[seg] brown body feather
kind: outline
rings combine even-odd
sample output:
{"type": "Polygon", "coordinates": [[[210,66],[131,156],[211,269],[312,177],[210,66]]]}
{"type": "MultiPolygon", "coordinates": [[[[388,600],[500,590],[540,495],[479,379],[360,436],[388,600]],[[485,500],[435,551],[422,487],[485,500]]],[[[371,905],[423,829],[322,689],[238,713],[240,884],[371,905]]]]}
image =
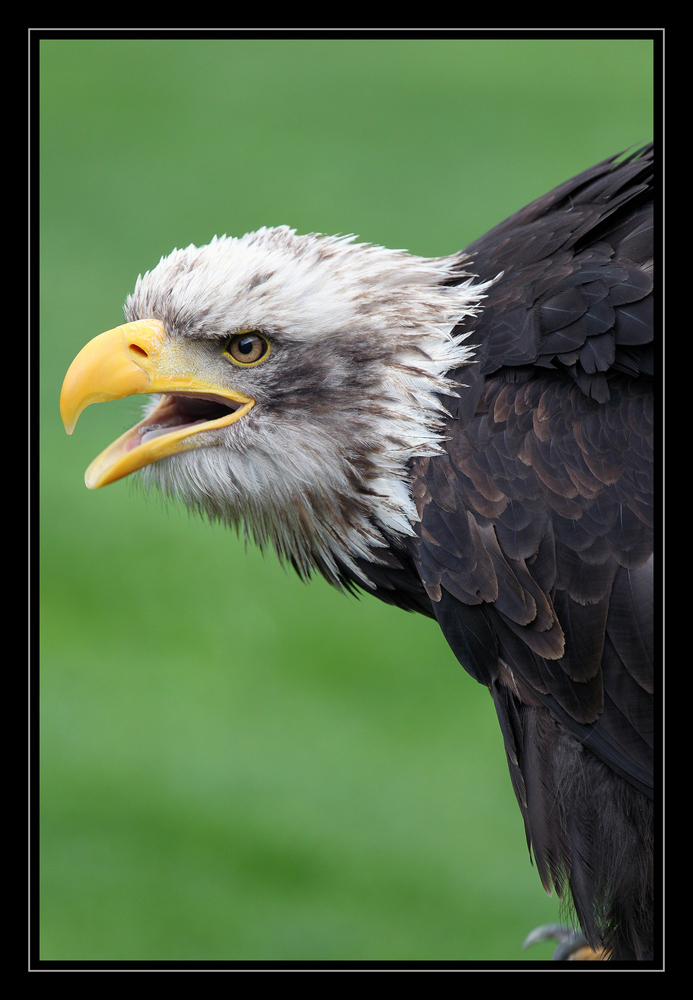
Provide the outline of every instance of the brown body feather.
{"type": "MultiPolygon", "coordinates": [[[[422,581],[432,611],[463,667],[491,689],[502,729],[513,784],[542,881],[572,899],[583,930],[593,946],[605,945],[617,959],[653,957],[653,633],[652,158],[651,148],[621,163],[605,162],[538,200],[467,248],[473,270],[484,281],[504,272],[489,291],[482,314],[465,322],[478,349],[474,360],[454,374],[461,387],[459,397],[449,397],[446,454],[413,461],[413,489],[422,522],[407,558],[422,581]]],[[[378,595],[399,602],[384,580],[378,595]]]]}

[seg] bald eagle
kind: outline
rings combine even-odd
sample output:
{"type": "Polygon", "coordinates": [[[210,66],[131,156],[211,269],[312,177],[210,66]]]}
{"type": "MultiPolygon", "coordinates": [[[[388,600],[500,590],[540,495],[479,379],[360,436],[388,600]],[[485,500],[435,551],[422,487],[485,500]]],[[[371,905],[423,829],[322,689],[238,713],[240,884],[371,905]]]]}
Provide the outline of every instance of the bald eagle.
{"type": "Polygon", "coordinates": [[[435,618],[459,662],[492,695],[530,850],[543,885],[571,903],[587,943],[613,959],[646,960],[653,958],[653,279],[653,151],[650,147],[603,161],[530,204],[459,253],[430,259],[355,241],[353,236],[300,235],[285,225],[176,250],[139,278],[125,305],[126,323],[95,338],[77,356],[65,378],[60,405],[68,434],[86,405],[135,393],[151,395],[141,421],[107,448],[86,470],[87,487],[98,488],[131,473],[196,511],[246,532],[306,577],[316,572],[344,591],[363,590],[391,604],[435,618]]]}

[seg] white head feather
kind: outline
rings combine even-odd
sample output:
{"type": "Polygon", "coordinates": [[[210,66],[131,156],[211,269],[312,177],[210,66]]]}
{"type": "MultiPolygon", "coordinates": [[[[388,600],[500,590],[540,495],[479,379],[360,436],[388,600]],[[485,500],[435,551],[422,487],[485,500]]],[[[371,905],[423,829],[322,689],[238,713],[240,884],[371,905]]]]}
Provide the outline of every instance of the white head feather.
{"type": "Polygon", "coordinates": [[[477,284],[462,270],[463,256],[424,258],[355,241],[353,236],[298,235],[287,227],[263,228],[240,238],[215,238],[209,245],[176,250],[139,279],[125,306],[128,320],[152,316],[162,320],[170,336],[218,340],[238,330],[258,329],[272,341],[271,361],[252,370],[250,392],[258,403],[245,418],[219,432],[199,434],[200,444],[215,444],[168,457],[141,471],[140,478],[190,506],[238,527],[242,522],[262,546],[270,542],[305,575],[316,567],[335,583],[340,578],[339,562],[363,578],[354,558],[377,559],[377,551],[394,536],[412,534],[417,515],[409,487],[408,465],[415,457],[437,455],[442,449],[445,410],[440,397],[460,390],[446,374],[473,359],[474,348],[465,342],[468,334],[452,335],[457,324],[477,311],[489,284],[477,284]]]}

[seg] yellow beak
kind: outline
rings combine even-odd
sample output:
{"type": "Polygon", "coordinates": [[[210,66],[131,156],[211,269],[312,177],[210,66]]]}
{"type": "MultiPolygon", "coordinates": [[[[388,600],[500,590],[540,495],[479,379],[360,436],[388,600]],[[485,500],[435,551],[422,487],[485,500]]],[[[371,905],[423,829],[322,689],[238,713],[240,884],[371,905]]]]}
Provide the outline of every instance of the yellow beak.
{"type": "Polygon", "coordinates": [[[125,324],[98,336],[87,344],[71,364],[63,384],[60,401],[61,414],[67,433],[71,434],[82,411],[91,403],[117,399],[137,393],[165,394],[154,410],[143,420],[113,443],[92,462],[85,474],[86,485],[92,489],[111,483],[146,465],[168,455],[204,445],[194,437],[202,431],[226,426],[242,418],[255,405],[252,398],[206,378],[190,343],[167,340],[165,329],[159,320],[147,319],[125,324]],[[185,423],[175,405],[175,395],[196,396],[223,402],[230,407],[227,415],[211,420],[195,420],[185,423]]]}

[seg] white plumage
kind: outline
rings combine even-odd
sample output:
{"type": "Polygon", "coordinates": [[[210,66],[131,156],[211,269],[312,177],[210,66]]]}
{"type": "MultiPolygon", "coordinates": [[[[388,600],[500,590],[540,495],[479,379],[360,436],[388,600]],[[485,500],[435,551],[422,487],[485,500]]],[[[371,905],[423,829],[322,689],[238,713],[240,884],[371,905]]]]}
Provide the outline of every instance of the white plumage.
{"type": "Polygon", "coordinates": [[[464,255],[429,259],[354,241],[354,236],[299,235],[287,227],[276,227],[234,238],[218,237],[205,246],[175,250],[139,279],[125,306],[128,321],[153,316],[163,320],[171,337],[220,340],[238,331],[259,330],[272,342],[267,363],[231,375],[257,402],[250,415],[230,427],[198,435],[198,444],[215,443],[147,466],[138,473],[144,486],[159,486],[166,495],[234,526],[243,525],[261,545],[273,544],[280,557],[292,559],[305,575],[317,568],[335,583],[340,578],[337,559],[369,586],[354,557],[373,559],[372,549],[389,545],[382,533],[411,534],[417,514],[408,483],[407,464],[411,459],[441,452],[443,405],[440,395],[459,391],[445,375],[472,358],[474,346],[450,333],[463,318],[474,314],[489,287],[463,275],[464,255]],[[277,399],[288,384],[290,391],[278,407],[277,399]]]}

